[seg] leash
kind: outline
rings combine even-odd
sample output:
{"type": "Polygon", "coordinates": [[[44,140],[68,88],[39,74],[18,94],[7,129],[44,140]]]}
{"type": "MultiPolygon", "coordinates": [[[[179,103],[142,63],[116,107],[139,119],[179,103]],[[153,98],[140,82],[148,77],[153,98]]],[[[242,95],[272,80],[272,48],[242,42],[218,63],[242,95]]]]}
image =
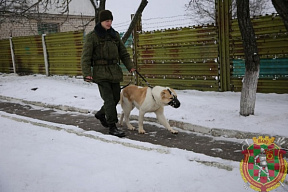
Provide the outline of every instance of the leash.
{"type": "MultiPolygon", "coordinates": [[[[147,85],[148,87],[153,88],[153,86],[151,86],[145,78],[136,70],[135,71],[143,80],[147,85]]],[[[124,85],[124,86],[120,88],[123,89],[128,86],[132,83],[132,78],[134,75],[134,71],[133,74],[132,72],[133,76],[131,76],[131,78],[128,84],[124,85]]],[[[96,83],[91,79],[89,79],[85,77],[84,80],[87,82],[91,82],[96,83]]]]}
{"type": "Polygon", "coordinates": [[[121,87],[120,89],[123,89],[128,86],[132,83],[132,79],[134,75],[134,73],[131,74],[133,74],[130,79],[129,83],[121,87]]]}
{"type": "MultiPolygon", "coordinates": [[[[145,78],[136,70],[135,71],[143,80],[147,85],[148,87],[153,88],[153,86],[151,86],[145,78]]],[[[131,76],[130,82],[122,87],[120,88],[123,89],[128,86],[132,83],[132,77],[134,76],[134,72],[132,72],[133,76],[131,76]]]]}
{"type": "Polygon", "coordinates": [[[145,78],[136,70],[135,71],[143,80],[147,85],[148,87],[153,88],[153,86],[151,86],[145,78]]]}

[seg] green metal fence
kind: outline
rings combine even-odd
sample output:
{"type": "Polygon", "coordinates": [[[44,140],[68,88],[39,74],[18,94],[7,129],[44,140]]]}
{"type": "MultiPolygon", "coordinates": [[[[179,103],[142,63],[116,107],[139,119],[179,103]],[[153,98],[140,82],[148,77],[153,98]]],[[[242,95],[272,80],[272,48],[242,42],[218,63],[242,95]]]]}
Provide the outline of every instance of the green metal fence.
{"type": "MultiPolygon", "coordinates": [[[[288,93],[288,34],[283,23],[283,21],[279,16],[275,15],[264,16],[254,17],[252,21],[256,37],[259,54],[261,59],[260,62],[260,71],[257,89],[258,92],[262,92],[267,93],[271,92],[280,93],[288,93]]],[[[245,73],[245,65],[243,49],[242,40],[237,20],[232,20],[230,37],[231,79],[231,90],[236,91],[241,91],[242,85],[242,79],[245,73]]]]}
{"type": "Polygon", "coordinates": [[[49,74],[54,75],[68,75],[75,76],[82,75],[81,67],[80,63],[83,43],[83,31],[75,31],[73,32],[57,33],[46,35],[45,40],[47,49],[49,64],[49,74]]]}
{"type": "Polygon", "coordinates": [[[17,73],[24,74],[34,74],[32,73],[41,74],[45,74],[45,66],[44,62],[43,53],[42,41],[41,36],[37,35],[38,36],[18,37],[13,38],[13,44],[15,59],[15,65],[17,73]]]}
{"type": "MultiPolygon", "coordinates": [[[[201,26],[188,28],[181,28],[169,30],[146,32],[138,34],[137,49],[137,67],[140,73],[144,75],[151,85],[161,85],[181,89],[192,89],[218,91],[219,87],[218,82],[218,63],[217,59],[218,55],[217,37],[216,28],[214,25],[209,25],[205,26],[201,26]]],[[[140,84],[145,84],[139,79],[140,84]]]]}
{"type": "Polygon", "coordinates": [[[13,66],[11,54],[10,44],[9,39],[4,39],[6,40],[0,40],[0,72],[7,73],[13,73],[13,66]]]}
{"type": "MultiPolygon", "coordinates": [[[[120,66],[123,72],[123,82],[121,82],[121,85],[126,85],[130,83],[135,83],[135,79],[132,75],[126,68],[124,64],[121,62],[120,66]]],[[[130,36],[125,43],[126,49],[127,47],[127,52],[129,53],[131,58],[133,58],[134,53],[133,52],[133,39],[131,34],[130,36]]],[[[120,37],[121,37],[125,34],[124,33],[125,32],[120,33],[120,37]]]]}
{"type": "MultiPolygon", "coordinates": [[[[228,37],[223,33],[214,25],[198,26],[136,33],[132,42],[132,37],[126,43],[128,51],[133,59],[139,72],[142,74],[151,85],[157,85],[168,86],[178,89],[193,89],[207,91],[222,91],[224,90],[241,91],[242,81],[245,71],[245,66],[243,49],[241,35],[238,26],[237,20],[231,20],[230,29],[228,37]],[[220,43],[223,39],[224,35],[226,39],[225,43],[220,43]]],[[[51,34],[45,36],[13,37],[12,42],[15,58],[15,68],[17,73],[32,73],[56,75],[69,75],[73,76],[82,75],[80,62],[83,43],[83,31],[70,32],[51,34]]],[[[261,58],[260,73],[258,84],[258,92],[288,93],[288,34],[280,17],[276,15],[256,17],[252,20],[256,34],[259,53],[261,58]]],[[[9,39],[5,40],[0,40],[0,72],[9,73],[13,72],[13,65],[9,39]]],[[[124,81],[122,85],[134,80],[123,64],[121,64],[124,74],[124,81]]],[[[139,76],[136,82],[140,85],[146,85],[139,76]]]]}

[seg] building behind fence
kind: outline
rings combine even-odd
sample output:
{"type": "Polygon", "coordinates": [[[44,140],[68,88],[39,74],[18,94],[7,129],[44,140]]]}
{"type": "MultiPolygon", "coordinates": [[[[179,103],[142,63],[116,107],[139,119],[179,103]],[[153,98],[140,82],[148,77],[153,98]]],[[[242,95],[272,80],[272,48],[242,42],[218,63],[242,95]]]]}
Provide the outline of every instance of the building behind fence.
{"type": "Polygon", "coordinates": [[[95,21],[91,21],[95,16],[76,15],[72,15],[50,14],[40,14],[39,17],[34,16],[34,19],[26,19],[25,17],[21,17],[17,18],[13,17],[13,22],[0,22],[0,39],[7,39],[10,37],[28,36],[55,33],[72,31],[83,30],[87,33],[94,29],[95,21]]]}
{"type": "MultiPolygon", "coordinates": [[[[236,19],[229,22],[230,29],[227,34],[222,34],[218,27],[214,25],[196,26],[191,27],[134,33],[133,40],[126,44],[131,55],[138,70],[146,79],[152,85],[156,85],[169,86],[178,89],[193,89],[207,91],[241,91],[242,81],[245,71],[244,55],[241,36],[236,19]],[[226,58],[222,58],[222,50],[226,50],[226,58]],[[226,39],[224,44],[222,39],[226,39]]],[[[8,39],[0,40],[0,71],[6,73],[33,73],[55,75],[64,75],[77,76],[82,75],[80,63],[84,34],[82,30],[73,32],[60,33],[22,37],[17,37],[8,39]]],[[[276,15],[254,17],[253,22],[256,35],[259,54],[261,58],[260,67],[260,73],[257,91],[265,93],[288,93],[288,34],[280,17],[276,15]]],[[[123,66],[125,77],[124,85],[132,79],[123,66]]],[[[136,81],[138,85],[146,85],[141,79],[137,78],[136,81]]]]}

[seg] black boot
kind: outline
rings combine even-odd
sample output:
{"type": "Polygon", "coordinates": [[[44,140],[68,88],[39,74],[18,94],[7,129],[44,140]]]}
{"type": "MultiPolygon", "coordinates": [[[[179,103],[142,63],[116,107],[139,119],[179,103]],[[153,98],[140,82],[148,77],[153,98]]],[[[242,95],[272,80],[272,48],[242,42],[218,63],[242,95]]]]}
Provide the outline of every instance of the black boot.
{"type": "Polygon", "coordinates": [[[109,124],[109,134],[119,137],[125,137],[125,132],[121,130],[120,130],[117,128],[115,123],[113,124],[109,124]]]}
{"type": "Polygon", "coordinates": [[[109,127],[105,117],[105,114],[100,114],[99,111],[95,114],[95,119],[96,117],[99,121],[100,119],[100,121],[102,125],[103,126],[107,128],[108,127],[109,127]]]}

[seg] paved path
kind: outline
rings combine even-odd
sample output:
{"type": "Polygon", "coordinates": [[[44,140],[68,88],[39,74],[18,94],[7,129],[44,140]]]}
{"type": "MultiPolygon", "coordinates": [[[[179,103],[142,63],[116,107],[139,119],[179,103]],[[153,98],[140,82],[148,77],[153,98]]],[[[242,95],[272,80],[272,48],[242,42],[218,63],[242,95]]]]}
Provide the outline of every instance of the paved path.
{"type": "MultiPolygon", "coordinates": [[[[130,131],[124,127],[127,136],[125,137],[130,139],[170,147],[182,149],[204,154],[209,156],[218,157],[229,160],[240,161],[244,158],[241,153],[242,145],[240,142],[234,142],[230,139],[226,139],[222,137],[214,137],[207,135],[196,133],[198,134],[188,131],[181,131],[177,134],[172,134],[164,128],[160,128],[154,122],[153,124],[144,122],[144,127],[147,133],[145,134],[140,134],[136,131],[130,131]]],[[[99,121],[92,114],[88,114],[65,112],[37,106],[22,104],[0,100],[0,110],[8,113],[15,114],[45,121],[68,125],[73,125],[88,131],[93,130],[104,134],[108,134],[108,128],[102,127],[99,121]]],[[[137,127],[136,121],[133,125],[137,127]]]]}

